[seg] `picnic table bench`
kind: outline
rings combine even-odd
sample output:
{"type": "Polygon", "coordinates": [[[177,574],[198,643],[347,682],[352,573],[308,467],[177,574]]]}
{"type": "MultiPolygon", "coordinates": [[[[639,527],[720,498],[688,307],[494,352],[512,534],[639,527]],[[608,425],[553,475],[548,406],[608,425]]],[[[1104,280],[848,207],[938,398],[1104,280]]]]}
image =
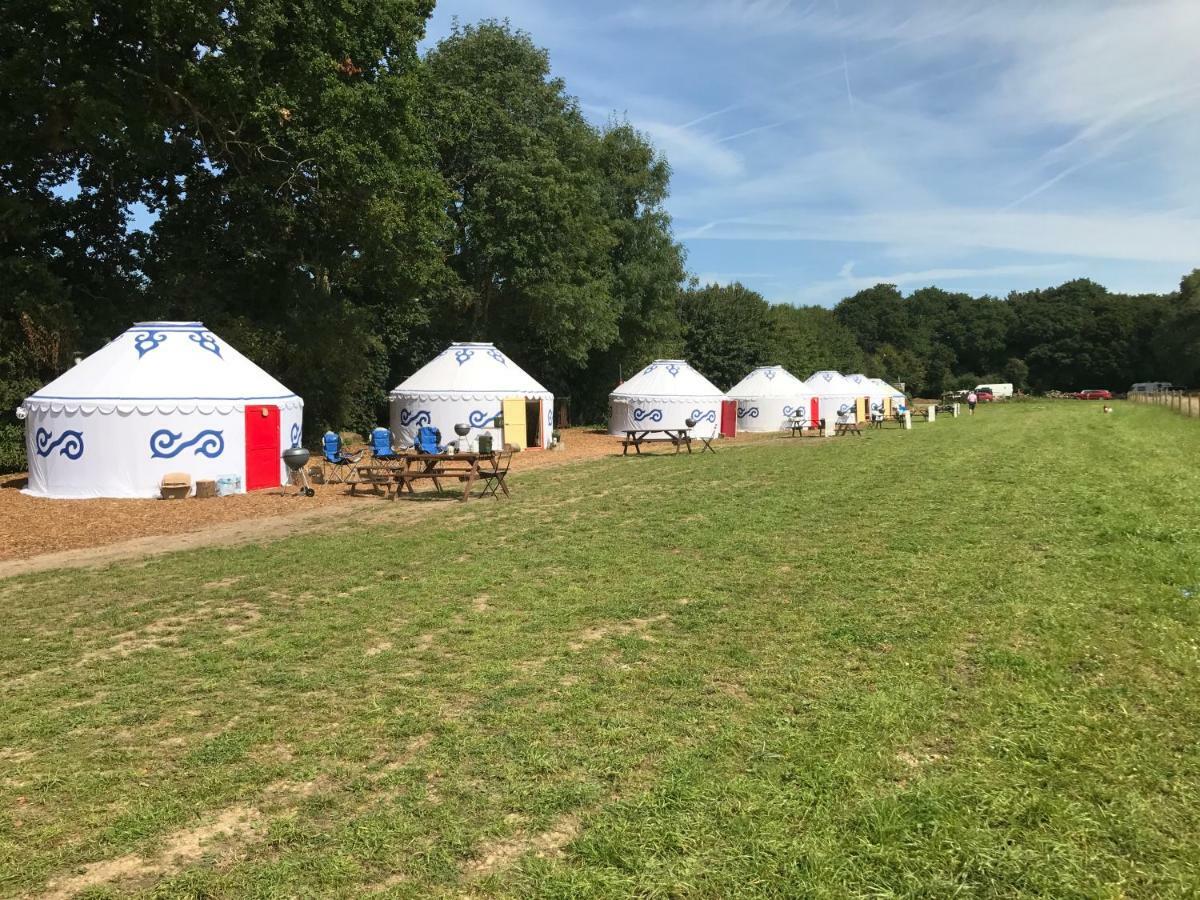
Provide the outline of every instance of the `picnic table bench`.
{"type": "MultiPolygon", "coordinates": [[[[688,428],[664,428],[662,429],[629,429],[625,431],[626,437],[621,441],[623,448],[623,455],[627,455],[629,447],[633,446],[636,454],[640,455],[642,443],[653,442],[671,442],[674,446],[677,455],[682,448],[686,448],[688,453],[692,453],[692,436],[688,428]]],[[[701,454],[706,450],[715,453],[710,442],[715,438],[698,436],[694,438],[703,444],[701,454]]]]}
{"type": "Polygon", "coordinates": [[[862,429],[856,420],[838,421],[835,426],[835,436],[841,436],[850,434],[862,437],[862,429]]]}

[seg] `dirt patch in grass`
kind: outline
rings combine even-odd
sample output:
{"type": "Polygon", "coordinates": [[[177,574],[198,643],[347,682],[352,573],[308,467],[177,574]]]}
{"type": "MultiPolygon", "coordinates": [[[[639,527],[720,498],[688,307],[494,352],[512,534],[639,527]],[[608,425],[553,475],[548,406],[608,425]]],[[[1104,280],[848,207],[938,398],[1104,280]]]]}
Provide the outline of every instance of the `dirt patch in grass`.
{"type": "Polygon", "coordinates": [[[392,642],[388,641],[382,641],[375,644],[368,646],[364,652],[366,656],[371,657],[379,655],[393,648],[392,642]]]}
{"type": "Polygon", "coordinates": [[[561,855],[565,847],[577,837],[581,830],[581,822],[576,814],[568,814],[558,819],[548,830],[535,834],[519,833],[507,838],[485,843],[463,869],[464,875],[472,879],[485,877],[509,869],[523,857],[531,853],[539,858],[553,858],[561,855]]]}
{"type": "Polygon", "coordinates": [[[176,832],[168,837],[161,853],[153,857],[132,854],[87,865],[77,874],[51,881],[42,897],[52,900],[65,900],[87,890],[120,882],[147,881],[175,873],[195,863],[218,844],[245,842],[256,838],[262,829],[263,817],[253,806],[239,805],[222,810],[209,821],[195,827],[176,832]]]}
{"type": "Polygon", "coordinates": [[[666,613],[647,618],[634,618],[627,621],[594,626],[584,629],[568,645],[570,650],[577,652],[589,645],[611,636],[623,636],[634,635],[647,642],[653,643],[658,640],[649,631],[651,626],[669,620],[670,616],[666,613]]]}

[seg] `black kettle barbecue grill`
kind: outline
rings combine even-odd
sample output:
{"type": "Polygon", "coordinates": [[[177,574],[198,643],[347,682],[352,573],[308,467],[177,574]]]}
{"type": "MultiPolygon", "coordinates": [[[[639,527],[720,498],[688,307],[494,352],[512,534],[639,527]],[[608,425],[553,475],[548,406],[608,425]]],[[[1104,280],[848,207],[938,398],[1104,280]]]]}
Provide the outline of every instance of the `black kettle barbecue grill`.
{"type": "MultiPolygon", "coordinates": [[[[282,454],[282,460],[291,473],[291,482],[297,484],[297,496],[313,497],[316,493],[311,487],[308,480],[307,472],[305,467],[310,459],[310,453],[307,449],[297,447],[284,450],[282,454]],[[296,477],[299,472],[299,478],[296,477]]],[[[286,486],[282,492],[286,493],[286,486]]]]}

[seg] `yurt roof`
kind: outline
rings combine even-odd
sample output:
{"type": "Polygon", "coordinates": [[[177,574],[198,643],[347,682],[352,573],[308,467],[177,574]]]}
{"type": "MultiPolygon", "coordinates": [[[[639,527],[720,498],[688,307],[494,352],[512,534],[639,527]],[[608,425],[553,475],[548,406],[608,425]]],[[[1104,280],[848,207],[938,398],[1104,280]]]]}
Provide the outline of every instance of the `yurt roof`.
{"type": "Polygon", "coordinates": [[[199,322],[163,322],[139,322],[26,399],[23,406],[34,409],[102,411],[228,411],[256,403],[267,403],[287,407],[303,405],[299,397],[199,322]]]}
{"type": "Polygon", "coordinates": [[[816,372],[805,381],[806,387],[819,396],[855,396],[858,392],[858,388],[844,376],[836,371],[825,370],[816,372]]]}
{"type": "Polygon", "coordinates": [[[885,396],[904,396],[903,392],[890,385],[890,384],[879,378],[872,378],[869,380],[873,383],[885,393],[885,396]]]}
{"type": "Polygon", "coordinates": [[[422,399],[492,399],[514,396],[552,398],[552,394],[491,343],[464,342],[450,344],[444,351],[402,382],[391,392],[391,396],[422,399]]]}
{"type": "Polygon", "coordinates": [[[654,361],[622,384],[610,394],[610,398],[625,399],[701,400],[706,401],[723,398],[724,394],[684,360],[672,359],[661,359],[654,361]]]}
{"type": "Polygon", "coordinates": [[[728,396],[737,399],[757,399],[761,398],[794,399],[801,395],[810,393],[809,388],[798,378],[780,365],[758,367],[753,370],[728,392],[728,396]]]}
{"type": "Polygon", "coordinates": [[[854,374],[845,376],[848,381],[855,386],[856,392],[867,395],[874,400],[881,399],[892,395],[891,390],[882,388],[876,383],[878,379],[873,379],[863,374],[854,374]]]}

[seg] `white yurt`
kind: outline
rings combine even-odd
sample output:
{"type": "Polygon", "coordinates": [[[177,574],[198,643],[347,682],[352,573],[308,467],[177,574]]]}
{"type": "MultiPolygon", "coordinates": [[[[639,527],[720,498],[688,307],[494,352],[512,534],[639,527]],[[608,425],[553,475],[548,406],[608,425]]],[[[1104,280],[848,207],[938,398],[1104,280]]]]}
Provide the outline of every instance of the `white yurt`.
{"type": "Polygon", "coordinates": [[[728,392],[728,397],[737,401],[738,430],[750,432],[767,432],[785,429],[792,417],[801,417],[808,421],[810,413],[811,390],[803,382],[780,365],[757,367],[728,392]]]}
{"type": "Polygon", "coordinates": [[[856,386],[838,372],[830,370],[816,372],[806,380],[805,384],[809,391],[818,400],[819,417],[829,421],[846,420],[855,417],[856,399],[861,396],[856,386]]]}
{"type": "Polygon", "coordinates": [[[475,447],[480,434],[490,434],[497,450],[505,443],[524,448],[545,448],[550,445],[553,426],[553,395],[491,343],[452,343],[449,347],[390,392],[390,429],[401,446],[411,446],[421,425],[439,429],[443,445],[458,440],[454,425],[463,424],[472,428],[465,443],[475,447]]]}
{"type": "Polygon", "coordinates": [[[303,400],[198,322],[143,322],[131,328],[26,399],[17,413],[25,418],[29,477],[26,494],[58,498],[149,498],[159,496],[163,476],[180,471],[196,480],[217,480],[225,490],[243,491],[282,486],[288,477],[281,450],[301,444],[303,400]]]}
{"type": "Polygon", "coordinates": [[[856,397],[861,398],[861,404],[857,407],[860,418],[866,419],[873,412],[885,413],[886,400],[884,395],[869,377],[864,374],[859,373],[845,376],[847,380],[855,387],[856,397]]]}
{"type": "Polygon", "coordinates": [[[878,378],[872,378],[871,381],[878,389],[881,395],[889,400],[894,408],[905,404],[906,398],[904,393],[883,380],[878,378]]]}
{"type": "Polygon", "coordinates": [[[716,437],[720,428],[721,406],[725,395],[684,360],[656,360],[610,393],[610,435],[621,435],[631,429],[684,429],[689,418],[697,422],[690,432],[693,437],[716,437]]]}
{"type": "Polygon", "coordinates": [[[905,403],[905,397],[903,393],[881,379],[876,378],[867,379],[871,387],[870,397],[872,410],[877,410],[886,416],[890,416],[905,403]]]}

